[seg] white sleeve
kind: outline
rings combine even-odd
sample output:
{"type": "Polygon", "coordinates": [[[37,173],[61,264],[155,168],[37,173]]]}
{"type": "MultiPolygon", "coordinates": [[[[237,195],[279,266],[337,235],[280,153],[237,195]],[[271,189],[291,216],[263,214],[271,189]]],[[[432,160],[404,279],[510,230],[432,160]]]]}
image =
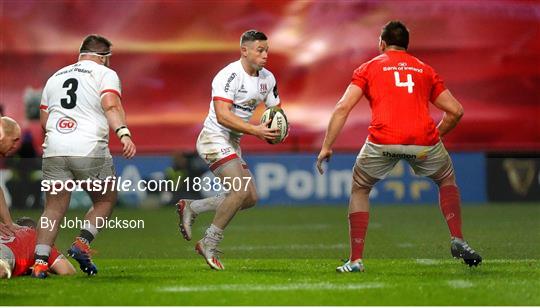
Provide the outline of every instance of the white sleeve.
{"type": "Polygon", "coordinates": [[[218,100],[223,101],[230,103],[234,103],[234,99],[238,86],[238,82],[239,78],[237,73],[225,70],[221,70],[214,78],[212,84],[212,101],[218,100]]]}
{"type": "Polygon", "coordinates": [[[106,93],[111,92],[117,94],[121,99],[121,86],[119,78],[116,72],[112,70],[106,70],[103,74],[99,90],[100,90],[100,95],[102,95],[106,93]]]}
{"type": "Polygon", "coordinates": [[[47,87],[48,81],[47,83],[43,89],[42,92],[41,100],[40,105],[40,110],[42,110],[48,112],[48,102],[47,91],[47,87]]]}
{"type": "Polygon", "coordinates": [[[277,86],[277,82],[274,76],[272,74],[271,77],[271,82],[270,86],[271,90],[267,95],[265,102],[265,104],[267,108],[279,105],[280,104],[280,100],[277,86]]]}

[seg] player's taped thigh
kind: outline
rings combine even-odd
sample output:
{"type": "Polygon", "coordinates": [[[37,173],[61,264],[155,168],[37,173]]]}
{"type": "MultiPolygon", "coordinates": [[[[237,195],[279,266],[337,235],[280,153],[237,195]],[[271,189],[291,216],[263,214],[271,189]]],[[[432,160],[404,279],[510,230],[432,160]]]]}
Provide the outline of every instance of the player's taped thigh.
{"type": "Polygon", "coordinates": [[[355,190],[364,190],[368,192],[372,189],[372,187],[380,180],[369,175],[364,171],[362,170],[358,164],[355,164],[353,168],[353,182],[352,189],[355,190]]]}

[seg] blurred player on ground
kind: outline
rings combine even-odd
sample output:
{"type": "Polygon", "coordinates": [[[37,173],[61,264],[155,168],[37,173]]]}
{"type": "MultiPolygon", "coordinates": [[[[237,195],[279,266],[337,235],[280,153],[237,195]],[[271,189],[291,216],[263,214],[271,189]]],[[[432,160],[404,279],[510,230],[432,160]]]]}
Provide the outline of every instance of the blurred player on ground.
{"type": "MultiPolygon", "coordinates": [[[[112,43],[105,38],[97,35],[88,35],[80,47],[79,62],[62,68],[51,76],[47,82],[42,94],[41,111],[41,122],[46,133],[43,158],[43,180],[105,180],[114,176],[114,168],[108,145],[109,128],[115,131],[123,146],[123,155],[127,158],[133,157],[136,149],[126,125],[125,115],[121,102],[121,92],[120,81],[116,72],[109,68],[112,43]]],[[[36,260],[32,276],[42,278],[46,278],[49,255],[58,232],[58,227],[68,208],[71,194],[69,190],[63,190],[55,194],[46,191],[45,209],[38,226],[38,238],[35,250],[36,260]],[[45,227],[43,221],[49,223],[45,227]]],[[[96,217],[106,219],[111,215],[113,206],[116,201],[117,192],[108,187],[107,191],[88,191],[93,202],[93,206],[84,217],[85,222],[79,235],[67,253],[80,263],[81,270],[90,275],[97,274],[97,269],[91,259],[89,245],[98,233],[96,217]]],[[[89,190],[96,190],[96,188],[85,187],[89,190]]]]}
{"type": "Polygon", "coordinates": [[[429,177],[439,186],[440,208],[447,222],[451,236],[451,252],[454,257],[461,258],[470,266],[479,264],[483,259],[462,239],[460,197],[451,160],[440,139],[450,132],[457,124],[463,115],[463,108],[444,85],[443,81],[431,67],[408,53],[409,31],[401,22],[393,21],[386,24],[382,30],[379,42],[379,48],[382,54],[363,64],[354,71],[351,83],[336,106],[330,120],[322,147],[317,159],[318,172],[323,173],[322,164],[324,160],[328,161],[332,155],[332,146],[344,125],[351,110],[365,94],[372,110],[372,119],[369,128],[369,135],[357,158],[353,171],[353,184],[349,206],[350,243],[351,248],[349,261],[337,268],[337,272],[357,272],[365,270],[362,261],[364,243],[369,217],[369,194],[373,185],[386,176],[400,159],[405,159],[417,175],[429,177]],[[429,113],[429,101],[445,113],[437,127],[429,113]]]}
{"type": "Polygon", "coordinates": [[[262,140],[272,140],[280,135],[277,129],[272,130],[267,127],[270,121],[257,125],[250,124],[249,121],[255,109],[260,102],[265,102],[266,107],[276,106],[280,104],[276,81],[272,73],[265,68],[268,55],[268,42],[265,34],[255,30],[250,30],[242,34],[240,42],[241,58],[219,71],[212,83],[212,98],[208,115],[196,144],[197,151],[225,187],[227,182],[241,184],[225,193],[201,200],[180,200],[177,205],[180,220],[179,225],[181,233],[186,240],[191,240],[192,234],[191,228],[196,215],[208,211],[216,211],[214,218],[204,237],[196,243],[195,249],[206,261],[212,269],[221,270],[225,268],[220,261],[218,246],[222,240],[224,230],[238,210],[253,207],[257,201],[257,194],[253,177],[241,155],[240,139],[243,134],[253,135],[262,140]]]}
{"type": "MultiPolygon", "coordinates": [[[[31,274],[31,267],[34,263],[34,249],[36,244],[37,234],[35,230],[36,224],[32,219],[24,217],[19,219],[15,222],[19,227],[12,236],[0,235],[0,279],[9,278],[13,276],[19,276],[31,274]]],[[[68,275],[75,274],[76,270],[68,260],[53,246],[47,262],[52,265],[48,269],[48,271],[59,275],[68,275]]]]}
{"type": "MultiPolygon", "coordinates": [[[[0,117],[0,156],[5,157],[15,148],[17,143],[20,139],[21,133],[21,129],[16,121],[8,117],[0,117]]],[[[13,236],[18,227],[14,224],[9,211],[2,188],[0,186],[0,235],[13,236]]]]}

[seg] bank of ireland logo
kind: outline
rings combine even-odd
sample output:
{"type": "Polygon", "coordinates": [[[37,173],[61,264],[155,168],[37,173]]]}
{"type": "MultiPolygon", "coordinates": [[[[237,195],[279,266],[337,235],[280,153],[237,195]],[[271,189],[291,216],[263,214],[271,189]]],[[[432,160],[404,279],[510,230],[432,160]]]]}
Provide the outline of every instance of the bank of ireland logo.
{"type": "Polygon", "coordinates": [[[59,119],[56,125],[56,127],[57,131],[63,134],[67,134],[72,132],[76,130],[77,126],[77,122],[72,118],[68,117],[64,117],[59,119]]]}
{"type": "Polygon", "coordinates": [[[268,91],[268,87],[266,83],[262,83],[261,85],[260,83],[260,93],[261,95],[265,95],[268,91]]]}

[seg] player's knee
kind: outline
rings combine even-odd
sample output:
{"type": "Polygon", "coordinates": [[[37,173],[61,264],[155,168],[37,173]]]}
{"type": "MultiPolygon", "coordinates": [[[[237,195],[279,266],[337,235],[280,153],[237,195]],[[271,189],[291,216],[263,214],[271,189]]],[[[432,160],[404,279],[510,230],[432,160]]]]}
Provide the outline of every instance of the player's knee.
{"type": "Polygon", "coordinates": [[[446,168],[448,169],[442,170],[442,169],[438,172],[431,176],[430,177],[439,187],[451,185],[456,186],[455,176],[454,169],[452,168],[446,168]]]}
{"type": "Polygon", "coordinates": [[[372,188],[378,181],[378,179],[373,177],[369,175],[365,172],[361,170],[362,169],[358,166],[356,164],[353,170],[352,188],[352,192],[360,193],[369,194],[372,188]]]}
{"type": "Polygon", "coordinates": [[[439,187],[448,186],[457,186],[456,182],[455,181],[455,177],[453,176],[449,177],[447,177],[437,182],[436,182],[439,187]]]}
{"type": "Polygon", "coordinates": [[[256,193],[254,192],[246,192],[243,203],[242,209],[245,209],[250,208],[256,205],[258,200],[258,197],[256,193]]]}
{"type": "Polygon", "coordinates": [[[369,185],[365,183],[361,182],[353,182],[352,189],[352,193],[358,193],[369,194],[373,186],[374,185],[369,185]]]}
{"type": "Polygon", "coordinates": [[[231,198],[229,199],[235,204],[238,209],[244,209],[252,206],[248,206],[249,200],[250,199],[249,192],[241,191],[230,191],[227,198],[231,198]]]}
{"type": "Polygon", "coordinates": [[[51,220],[56,220],[61,218],[62,215],[63,217],[64,212],[63,210],[55,208],[50,207],[50,208],[45,209],[43,214],[42,215],[42,219],[45,218],[51,220]]]}
{"type": "Polygon", "coordinates": [[[371,180],[371,178],[361,177],[354,177],[353,179],[352,188],[352,192],[360,193],[369,194],[372,188],[376,182],[376,180],[371,180]]]}

